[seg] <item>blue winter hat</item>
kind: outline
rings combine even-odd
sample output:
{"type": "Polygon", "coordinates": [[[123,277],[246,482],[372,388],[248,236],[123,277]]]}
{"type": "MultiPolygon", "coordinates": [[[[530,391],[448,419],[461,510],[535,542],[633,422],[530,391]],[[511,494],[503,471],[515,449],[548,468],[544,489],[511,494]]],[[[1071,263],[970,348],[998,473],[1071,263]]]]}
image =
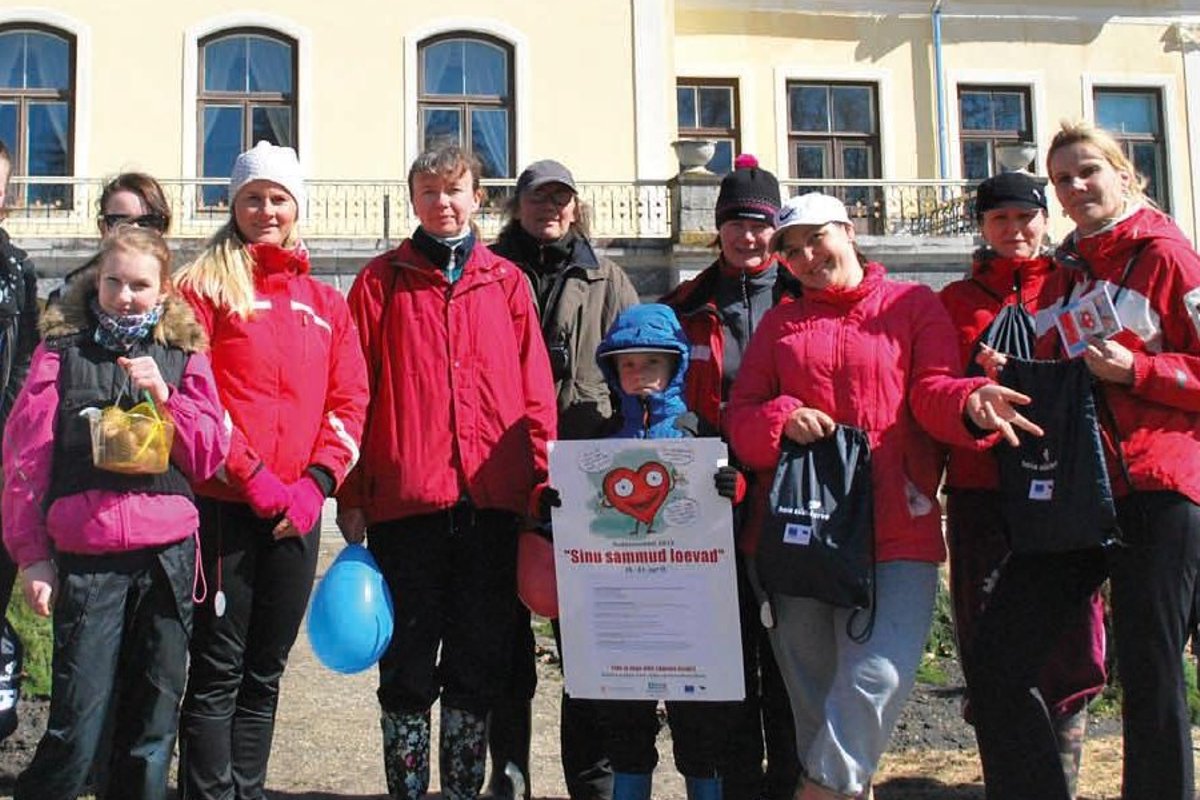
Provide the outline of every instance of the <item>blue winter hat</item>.
{"type": "Polygon", "coordinates": [[[680,360],[675,373],[675,380],[685,374],[689,360],[690,344],[672,308],[662,304],[653,303],[631,306],[621,313],[614,321],[607,335],[597,348],[596,359],[607,380],[613,385],[619,385],[615,370],[609,357],[625,353],[667,352],[677,356],[680,360]]]}

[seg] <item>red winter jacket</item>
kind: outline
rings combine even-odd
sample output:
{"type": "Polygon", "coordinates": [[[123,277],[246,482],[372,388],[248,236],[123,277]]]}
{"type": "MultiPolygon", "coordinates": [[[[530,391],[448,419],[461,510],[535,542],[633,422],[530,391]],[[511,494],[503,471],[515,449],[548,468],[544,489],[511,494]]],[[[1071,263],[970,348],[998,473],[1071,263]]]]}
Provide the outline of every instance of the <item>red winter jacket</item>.
{"type": "MultiPolygon", "coordinates": [[[[970,278],[951,282],[940,291],[939,296],[957,330],[962,366],[967,370],[977,342],[1003,306],[1015,302],[1019,286],[1020,301],[1033,316],[1038,337],[1037,353],[1039,357],[1056,358],[1058,336],[1054,320],[1070,281],[1070,274],[1056,265],[1052,258],[1016,259],[1000,258],[990,251],[979,251],[973,261],[970,278]]],[[[978,448],[951,448],[945,484],[951,489],[996,489],[1000,484],[994,455],[978,448]]]]}
{"type": "Polygon", "coordinates": [[[854,289],[807,291],[797,300],[777,306],[764,317],[747,350],[726,409],[725,422],[733,449],[743,464],[764,474],[758,477],[768,482],[777,465],[785,422],[796,408],[806,405],[825,411],[837,422],[864,429],[871,445],[877,560],[941,561],[945,557],[937,492],[945,450],[933,438],[955,445],[981,446],[966,429],[962,416],[968,394],[988,382],[985,378],[961,379],[960,359],[949,317],[931,290],[923,285],[886,281],[883,266],[868,263],[864,280],[854,289]]]}
{"type": "Polygon", "coordinates": [[[1115,432],[1102,415],[1109,455],[1109,472],[1115,492],[1121,497],[1131,490],[1172,490],[1200,504],[1200,257],[1167,214],[1145,206],[1100,233],[1084,237],[1071,236],[1062,249],[1076,252],[1088,267],[1077,274],[1072,296],[1077,296],[1100,283],[1107,283],[1124,329],[1113,338],[1133,352],[1133,385],[1105,384],[1105,395],[1115,420],[1115,432]],[[1117,438],[1132,480],[1132,487],[1123,479],[1113,442],[1117,438]],[[1132,268],[1122,290],[1117,289],[1132,258],[1132,268]]]}
{"type": "Polygon", "coordinates": [[[196,487],[199,493],[222,500],[245,502],[238,487],[263,464],[286,483],[295,482],[309,466],[320,466],[339,484],[357,461],[367,398],[366,372],[358,338],[344,299],[336,289],[311,277],[305,250],[286,250],[270,245],[253,245],[255,297],[254,312],[245,320],[188,290],[183,291],[211,342],[210,357],[220,396],[234,430],[223,479],[214,478],[196,487]]]}
{"type": "Polygon", "coordinates": [[[474,246],[458,280],[453,283],[406,239],[398,248],[374,258],[361,272],[349,292],[350,308],[359,330],[368,365],[372,399],[364,438],[363,459],[338,495],[339,508],[364,508],[369,524],[444,509],[467,497],[478,507],[526,513],[534,487],[547,480],[547,442],[556,435],[556,394],[536,309],[526,280],[519,268],[480,245],[474,246]]]}

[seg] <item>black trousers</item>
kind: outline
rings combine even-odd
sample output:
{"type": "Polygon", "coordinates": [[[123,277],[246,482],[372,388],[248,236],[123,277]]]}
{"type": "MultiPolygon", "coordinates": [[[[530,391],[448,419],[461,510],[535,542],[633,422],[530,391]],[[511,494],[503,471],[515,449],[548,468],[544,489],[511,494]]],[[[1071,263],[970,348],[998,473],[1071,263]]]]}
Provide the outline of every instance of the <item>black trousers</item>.
{"type": "Polygon", "coordinates": [[[503,772],[507,764],[512,763],[520,769],[526,784],[526,797],[533,797],[532,781],[529,767],[532,731],[532,703],[537,685],[534,638],[529,610],[514,597],[514,635],[508,687],[499,692],[493,703],[488,726],[488,745],[492,768],[489,791],[494,795],[506,795],[512,791],[503,772]]]}
{"type": "Polygon", "coordinates": [[[380,523],[368,528],[368,547],[380,566],[391,592],[395,619],[393,638],[380,661],[379,701],[384,711],[395,713],[425,712],[440,696],[444,706],[486,716],[509,681],[515,623],[517,515],[507,511],[476,509],[464,504],[450,510],[380,523]]]}
{"type": "MultiPolygon", "coordinates": [[[[720,777],[720,760],[730,734],[729,724],[736,704],[725,702],[688,702],[668,701],[666,705],[668,722],[670,726],[676,768],[683,776],[702,779],[720,777]]],[[[656,743],[659,726],[656,701],[611,701],[599,700],[595,702],[601,724],[604,746],[614,772],[632,774],[651,774],[658,762],[656,743]]]]}
{"type": "Polygon", "coordinates": [[[1200,507],[1174,492],[1138,492],[1118,502],[1118,519],[1124,535],[1124,545],[1069,553],[1013,556],[1006,565],[978,624],[969,668],[982,679],[971,695],[988,799],[1069,797],[1047,708],[1036,688],[1041,669],[1063,630],[1086,611],[1086,600],[1108,575],[1111,582],[1111,600],[1117,658],[1123,690],[1124,763],[1123,796],[1128,800],[1194,800],[1191,736],[1182,660],[1189,633],[1200,561],[1200,507]]]}
{"type": "Polygon", "coordinates": [[[51,706],[47,727],[32,761],[17,781],[13,797],[28,800],[75,797],[82,791],[99,748],[109,708],[113,708],[111,751],[106,771],[108,785],[98,787],[100,796],[165,799],[177,728],[177,712],[186,680],[188,641],[192,627],[192,594],[195,558],[195,542],[190,538],[165,547],[94,556],[58,554],[59,590],[53,613],[54,644],[51,706]]]}
{"type": "Polygon", "coordinates": [[[795,731],[790,702],[767,632],[761,623],[759,603],[749,577],[750,561],[739,551],[737,555],[737,584],[745,685],[745,700],[732,705],[730,716],[731,733],[722,759],[723,797],[727,800],[793,800],[801,771],[795,740],[795,731]],[[763,764],[764,753],[766,757],[765,772],[763,764]]]}
{"type": "Polygon", "coordinates": [[[271,534],[276,521],[259,519],[247,505],[200,499],[202,557],[209,593],[206,602],[196,608],[196,629],[191,648],[191,663],[181,722],[180,796],[189,800],[201,798],[251,800],[262,798],[278,700],[280,681],[306,609],[313,583],[319,547],[319,523],[305,536],[275,540],[271,534]],[[214,597],[219,588],[226,601],[224,616],[215,615],[214,597]]]}

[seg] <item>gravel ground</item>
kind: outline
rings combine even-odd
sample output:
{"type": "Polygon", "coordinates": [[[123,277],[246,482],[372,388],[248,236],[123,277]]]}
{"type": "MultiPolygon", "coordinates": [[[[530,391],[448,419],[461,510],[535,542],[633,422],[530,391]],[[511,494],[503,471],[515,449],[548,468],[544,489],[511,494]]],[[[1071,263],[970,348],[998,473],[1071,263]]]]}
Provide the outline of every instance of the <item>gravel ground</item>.
{"type": "MultiPolygon", "coordinates": [[[[351,677],[333,673],[317,663],[302,632],[284,679],[276,736],[267,782],[269,798],[305,800],[337,800],[341,798],[384,798],[386,790],[381,763],[378,709],[374,694],[377,677],[374,669],[351,677]]],[[[943,665],[950,679],[944,687],[918,686],[904,711],[875,785],[877,800],[983,800],[983,790],[972,730],[960,718],[961,677],[953,663],[943,665]]],[[[551,652],[539,666],[540,683],[534,708],[533,789],[537,798],[566,798],[558,760],[557,726],[561,680],[551,652]]],[[[1090,800],[1119,798],[1120,738],[1116,721],[1093,722],[1086,749],[1080,797],[1090,800]]],[[[0,797],[11,797],[13,780],[30,758],[46,723],[46,702],[22,701],[19,730],[0,745],[0,797]]],[[[655,776],[654,796],[659,800],[684,800],[683,781],[673,768],[667,731],[658,740],[662,758],[655,776]]],[[[342,546],[327,509],[318,574],[322,573],[342,546]]],[[[437,793],[436,767],[430,791],[437,793]]]]}

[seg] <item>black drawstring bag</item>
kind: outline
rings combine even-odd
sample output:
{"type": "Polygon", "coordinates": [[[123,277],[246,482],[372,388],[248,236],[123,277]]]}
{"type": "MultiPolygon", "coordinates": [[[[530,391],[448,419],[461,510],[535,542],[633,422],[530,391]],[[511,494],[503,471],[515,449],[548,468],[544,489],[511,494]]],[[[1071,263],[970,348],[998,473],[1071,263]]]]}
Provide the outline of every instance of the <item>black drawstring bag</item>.
{"type": "Polygon", "coordinates": [[[1017,448],[1001,441],[993,449],[999,464],[1003,514],[1013,553],[1063,552],[1105,545],[1119,537],[1111,484],[1105,463],[1096,402],[1090,372],[1082,358],[1069,361],[1034,361],[1010,358],[1000,374],[1000,383],[1030,397],[1033,401],[1019,411],[1045,431],[1042,437],[1022,434],[1017,448]]]}
{"type": "MultiPolygon", "coordinates": [[[[977,376],[985,374],[975,359],[983,345],[1015,358],[1030,360],[1034,358],[1034,350],[1037,337],[1034,317],[1025,307],[1018,294],[1017,302],[1003,304],[997,314],[978,339],[972,352],[972,358],[966,369],[967,376],[977,376]]],[[[975,285],[998,302],[1003,303],[1003,299],[978,280],[971,279],[975,285]]],[[[1019,292],[1019,282],[1015,282],[1014,289],[1019,292]]]]}
{"type": "MultiPolygon", "coordinates": [[[[813,598],[839,607],[864,609],[873,606],[874,576],[874,525],[869,443],[863,430],[839,425],[833,435],[803,446],[785,439],[769,497],[769,507],[758,544],[756,565],[760,582],[768,594],[813,598]]],[[[857,638],[864,639],[870,635],[870,622],[866,630],[857,638]]]]}

